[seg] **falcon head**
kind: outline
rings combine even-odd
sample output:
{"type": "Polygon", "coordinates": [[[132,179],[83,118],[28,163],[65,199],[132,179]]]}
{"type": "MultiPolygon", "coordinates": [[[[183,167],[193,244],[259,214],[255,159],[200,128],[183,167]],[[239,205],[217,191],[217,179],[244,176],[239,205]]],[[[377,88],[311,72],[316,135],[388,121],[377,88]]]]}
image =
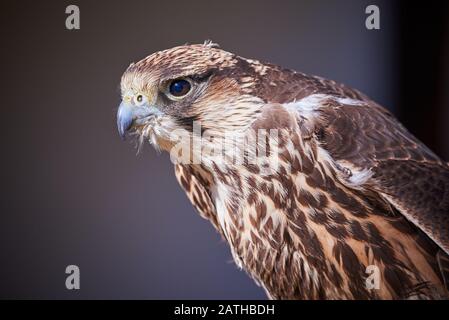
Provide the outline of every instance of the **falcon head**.
{"type": "Polygon", "coordinates": [[[159,148],[169,151],[174,142],[170,134],[178,129],[192,132],[193,123],[197,122],[201,127],[201,131],[210,130],[217,132],[245,130],[256,118],[264,102],[256,93],[257,84],[261,79],[266,71],[267,66],[257,61],[245,59],[220,49],[213,43],[181,46],[155,53],[128,67],[121,79],[121,90],[122,100],[117,115],[117,122],[119,134],[124,137],[126,133],[137,135],[141,140],[148,139],[159,148]]]}

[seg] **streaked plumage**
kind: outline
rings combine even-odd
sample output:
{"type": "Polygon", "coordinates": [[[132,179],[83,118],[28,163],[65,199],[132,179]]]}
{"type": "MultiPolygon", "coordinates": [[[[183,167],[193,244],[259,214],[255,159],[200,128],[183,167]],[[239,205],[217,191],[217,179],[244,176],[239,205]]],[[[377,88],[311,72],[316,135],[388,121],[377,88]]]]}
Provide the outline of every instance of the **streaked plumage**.
{"type": "Polygon", "coordinates": [[[277,129],[280,165],[277,171],[262,175],[262,166],[247,163],[218,162],[206,157],[198,164],[175,164],[175,173],[182,187],[200,215],[209,220],[228,242],[236,263],[248,272],[266,291],[271,298],[284,299],[392,299],[415,298],[437,299],[448,298],[449,262],[449,166],[413,136],[386,110],[359,92],[332,81],[240,57],[209,44],[201,45],[186,45],[155,53],[129,67],[123,75],[121,84],[123,101],[118,113],[118,125],[121,133],[128,131],[150,141],[159,148],[170,152],[175,143],[169,134],[180,128],[191,131],[195,121],[200,122],[203,131],[213,131],[218,137],[226,132],[246,133],[255,129],[277,129]],[[181,99],[175,99],[166,92],[171,80],[189,78],[193,91],[181,99]],[[367,289],[366,282],[368,265],[376,265],[381,272],[380,289],[367,289]],[[137,94],[144,94],[146,101],[142,106],[132,102],[137,94]]]}

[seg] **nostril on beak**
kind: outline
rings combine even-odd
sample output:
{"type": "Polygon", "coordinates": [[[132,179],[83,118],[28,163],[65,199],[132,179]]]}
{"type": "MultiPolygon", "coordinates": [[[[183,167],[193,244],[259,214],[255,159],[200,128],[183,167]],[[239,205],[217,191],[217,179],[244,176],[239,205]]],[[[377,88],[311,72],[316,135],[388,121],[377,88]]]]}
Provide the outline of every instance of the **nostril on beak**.
{"type": "Polygon", "coordinates": [[[132,111],[130,107],[122,103],[119,108],[117,114],[117,125],[119,134],[122,139],[125,137],[125,134],[127,130],[131,127],[133,120],[133,115],[132,111]]]}

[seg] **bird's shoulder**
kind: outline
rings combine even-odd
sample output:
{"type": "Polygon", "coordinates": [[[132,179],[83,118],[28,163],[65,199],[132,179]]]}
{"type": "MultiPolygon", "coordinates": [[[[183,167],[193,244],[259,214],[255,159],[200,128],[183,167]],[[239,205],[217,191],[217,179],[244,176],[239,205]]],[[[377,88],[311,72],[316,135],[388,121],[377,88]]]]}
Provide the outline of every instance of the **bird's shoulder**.
{"type": "Polygon", "coordinates": [[[350,188],[369,190],[390,204],[410,221],[422,230],[445,251],[449,253],[449,166],[405,128],[389,111],[367,98],[361,99],[349,97],[339,94],[315,93],[300,99],[282,103],[271,103],[266,105],[255,124],[260,127],[271,128],[285,125],[298,131],[300,135],[328,154],[334,168],[345,185],[350,188]]]}

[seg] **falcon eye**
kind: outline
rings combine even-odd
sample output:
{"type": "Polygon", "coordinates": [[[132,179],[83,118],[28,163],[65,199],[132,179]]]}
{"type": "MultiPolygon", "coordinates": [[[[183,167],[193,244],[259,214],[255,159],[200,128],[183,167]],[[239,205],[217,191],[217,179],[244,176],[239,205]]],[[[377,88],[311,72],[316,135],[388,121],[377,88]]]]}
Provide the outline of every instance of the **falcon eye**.
{"type": "Polygon", "coordinates": [[[142,95],[138,95],[137,98],[137,102],[142,102],[143,98],[143,96],[142,95]]]}
{"type": "Polygon", "coordinates": [[[176,97],[180,97],[184,96],[191,90],[191,86],[190,82],[184,79],[178,79],[172,81],[169,86],[169,92],[172,96],[176,97]]]}

